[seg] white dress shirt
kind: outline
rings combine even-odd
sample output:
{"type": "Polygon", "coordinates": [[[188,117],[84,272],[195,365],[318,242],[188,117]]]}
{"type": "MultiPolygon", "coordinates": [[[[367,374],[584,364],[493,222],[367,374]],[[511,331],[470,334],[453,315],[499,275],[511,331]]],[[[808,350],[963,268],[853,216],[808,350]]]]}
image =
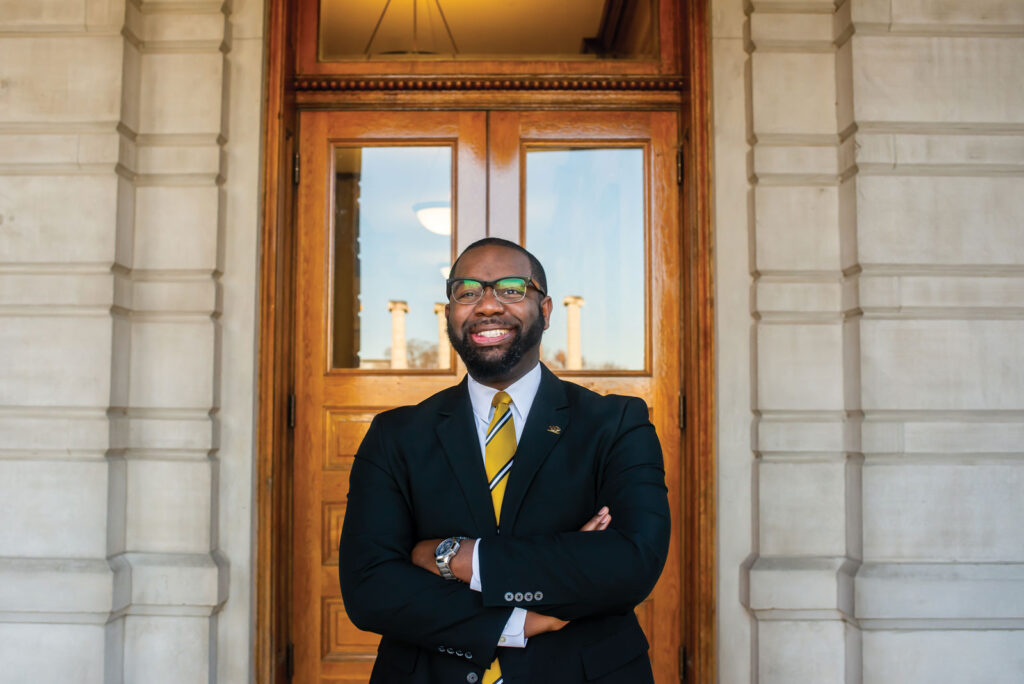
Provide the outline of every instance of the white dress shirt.
{"type": "MultiPolygon", "coordinates": [[[[504,390],[511,397],[511,408],[517,446],[520,441],[524,426],[541,381],[541,368],[539,362],[521,378],[504,390]]],[[[481,455],[486,459],[486,433],[494,412],[492,402],[497,390],[477,382],[472,376],[467,376],[467,383],[478,435],[481,455]]],[[[499,646],[512,647],[525,647],[527,640],[525,636],[525,620],[527,611],[516,606],[507,622],[499,642],[499,646]]],[[[472,559],[472,575],[469,588],[476,591],[483,591],[479,571],[479,550],[481,543],[477,538],[472,559]]]]}

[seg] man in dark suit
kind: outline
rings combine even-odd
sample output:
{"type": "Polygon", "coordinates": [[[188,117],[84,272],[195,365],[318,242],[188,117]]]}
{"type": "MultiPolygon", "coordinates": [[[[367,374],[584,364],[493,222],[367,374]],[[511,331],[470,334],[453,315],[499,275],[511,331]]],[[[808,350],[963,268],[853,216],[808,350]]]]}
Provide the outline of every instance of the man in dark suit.
{"type": "Polygon", "coordinates": [[[539,362],[540,342],[552,310],[543,268],[531,254],[514,243],[488,237],[468,247],[452,267],[446,310],[450,340],[468,368],[467,379],[419,403],[376,416],[354,460],[340,550],[341,589],[348,616],[358,628],[383,634],[371,682],[500,684],[586,682],[633,684],[653,681],[646,642],[632,609],[650,593],[667,558],[670,524],[661,450],[645,404],[637,398],[600,395],[558,378],[539,362]]]}

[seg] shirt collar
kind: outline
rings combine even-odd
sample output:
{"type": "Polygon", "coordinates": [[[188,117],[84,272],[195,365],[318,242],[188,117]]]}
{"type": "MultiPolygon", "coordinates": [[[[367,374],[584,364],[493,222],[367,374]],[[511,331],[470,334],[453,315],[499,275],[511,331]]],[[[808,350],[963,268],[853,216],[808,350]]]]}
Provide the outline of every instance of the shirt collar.
{"type": "MultiPolygon", "coordinates": [[[[532,369],[504,390],[512,400],[513,408],[519,415],[520,419],[525,419],[529,412],[538,390],[542,375],[539,361],[532,369]]],[[[474,414],[485,423],[489,422],[492,409],[491,403],[498,390],[479,383],[471,375],[467,374],[468,389],[474,414]]]]}

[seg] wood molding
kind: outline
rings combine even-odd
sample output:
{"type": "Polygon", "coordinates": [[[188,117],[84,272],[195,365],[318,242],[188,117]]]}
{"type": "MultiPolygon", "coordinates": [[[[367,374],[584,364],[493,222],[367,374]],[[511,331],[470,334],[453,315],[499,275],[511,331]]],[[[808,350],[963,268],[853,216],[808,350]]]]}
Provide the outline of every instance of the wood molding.
{"type": "Polygon", "coordinates": [[[263,122],[264,126],[259,280],[257,410],[257,512],[255,582],[256,623],[253,658],[255,681],[265,683],[286,681],[288,630],[287,592],[288,582],[287,564],[280,561],[289,556],[287,526],[289,517],[287,468],[290,443],[285,410],[291,380],[288,360],[291,356],[291,270],[287,227],[291,198],[288,169],[290,159],[289,120],[294,120],[293,107],[288,101],[286,86],[289,58],[289,13],[287,0],[268,0],[263,122]]]}
{"type": "Polygon", "coordinates": [[[717,588],[716,448],[715,437],[716,419],[713,250],[712,194],[710,28],[709,0],[684,3],[689,84],[688,131],[684,145],[689,181],[684,188],[684,202],[689,205],[686,250],[689,254],[688,302],[684,333],[687,337],[684,384],[688,398],[688,431],[684,452],[691,461],[689,486],[684,486],[692,519],[693,536],[689,538],[691,576],[687,585],[689,596],[696,604],[691,611],[684,611],[684,637],[690,649],[691,682],[717,682],[717,629],[716,622],[717,588]]]}
{"type": "Polygon", "coordinates": [[[297,92],[320,91],[435,91],[552,90],[587,91],[685,91],[687,83],[683,77],[631,77],[627,78],[589,77],[471,77],[446,78],[413,76],[385,78],[352,78],[301,76],[291,80],[291,88],[297,92]]]}

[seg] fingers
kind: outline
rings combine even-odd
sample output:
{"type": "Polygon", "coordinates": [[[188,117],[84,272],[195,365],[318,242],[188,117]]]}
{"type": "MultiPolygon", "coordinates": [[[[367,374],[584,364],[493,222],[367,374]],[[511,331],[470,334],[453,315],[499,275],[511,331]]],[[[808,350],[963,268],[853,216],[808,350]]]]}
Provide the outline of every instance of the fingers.
{"type": "Polygon", "coordinates": [[[580,531],[601,531],[607,529],[611,521],[611,515],[608,507],[604,506],[590,519],[581,527],[580,531]]]}

